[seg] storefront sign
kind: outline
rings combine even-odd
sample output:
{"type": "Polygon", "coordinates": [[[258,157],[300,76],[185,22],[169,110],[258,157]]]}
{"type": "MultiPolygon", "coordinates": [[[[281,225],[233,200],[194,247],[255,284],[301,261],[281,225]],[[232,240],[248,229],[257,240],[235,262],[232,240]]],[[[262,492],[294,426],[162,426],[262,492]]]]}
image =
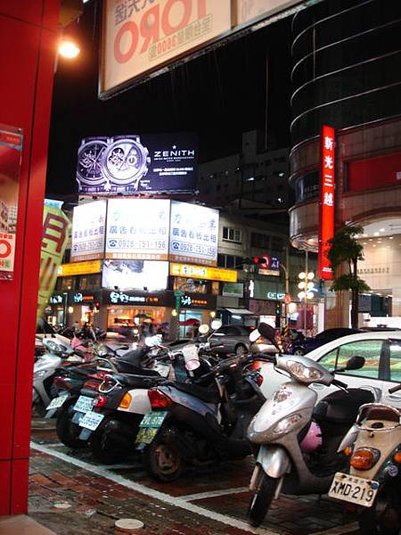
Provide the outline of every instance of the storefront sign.
{"type": "Polygon", "coordinates": [[[280,300],[284,301],[285,297],[285,293],[271,292],[267,292],[267,299],[272,300],[280,300]]]}
{"type": "Polygon", "coordinates": [[[327,257],[329,246],[328,242],[334,235],[335,197],[335,129],[329,126],[323,125],[321,135],[321,165],[320,188],[320,208],[319,231],[318,264],[318,278],[325,280],[333,280],[333,275],[330,263],[327,257]]]}
{"type": "Polygon", "coordinates": [[[214,266],[217,266],[217,252],[218,236],[219,214],[218,210],[213,209],[198,205],[174,201],[171,202],[171,214],[170,237],[169,259],[173,261],[178,261],[191,262],[214,266]]]}
{"type": "Polygon", "coordinates": [[[101,260],[95,260],[93,261],[79,262],[67,264],[63,264],[59,266],[58,273],[58,277],[64,277],[78,275],[89,274],[100,273],[101,269],[101,260]]]}
{"type": "Polygon", "coordinates": [[[103,257],[104,253],[105,233],[106,211],[106,201],[102,200],[98,201],[90,202],[74,207],[73,218],[72,244],[71,251],[71,259],[73,262],[82,260],[99,259],[103,257]]]}
{"type": "Polygon", "coordinates": [[[100,87],[102,97],[113,89],[145,73],[149,73],[207,42],[231,28],[230,0],[221,0],[217,2],[212,0],[160,0],[128,2],[124,0],[105,0],[104,5],[104,29],[102,43],[102,53],[100,87]]]}
{"type": "Polygon", "coordinates": [[[0,124],[0,234],[0,279],[13,280],[17,219],[19,186],[23,141],[22,130],[17,128],[5,126],[0,124]]]}
{"type": "Polygon", "coordinates": [[[97,301],[97,296],[93,293],[74,292],[70,294],[70,301],[74,304],[82,304],[93,303],[96,299],[97,301]]]}
{"type": "Polygon", "coordinates": [[[197,294],[185,294],[179,296],[180,304],[180,308],[194,308],[215,309],[216,307],[216,296],[209,295],[201,296],[197,294]]]}
{"type": "Polygon", "coordinates": [[[140,295],[134,292],[114,291],[110,292],[103,292],[103,303],[111,305],[129,305],[133,306],[137,305],[158,306],[171,306],[171,297],[166,291],[158,295],[154,294],[140,295]]]}
{"type": "Polygon", "coordinates": [[[67,298],[67,294],[53,294],[49,299],[49,303],[52,305],[57,305],[64,304],[67,298]]]}
{"type": "Polygon", "coordinates": [[[158,199],[110,199],[108,203],[106,245],[106,258],[160,260],[167,260],[170,210],[170,200],[158,199]]]}
{"type": "Polygon", "coordinates": [[[170,275],[174,276],[210,280],[228,282],[236,282],[238,278],[238,272],[235,270],[231,270],[227,269],[210,267],[176,263],[172,262],[170,265],[170,275]]]}

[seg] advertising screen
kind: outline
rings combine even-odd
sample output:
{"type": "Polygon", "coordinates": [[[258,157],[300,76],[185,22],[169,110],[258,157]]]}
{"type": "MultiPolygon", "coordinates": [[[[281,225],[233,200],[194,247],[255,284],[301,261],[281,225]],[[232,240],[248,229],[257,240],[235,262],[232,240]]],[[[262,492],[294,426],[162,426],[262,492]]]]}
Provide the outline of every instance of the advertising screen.
{"type": "Polygon", "coordinates": [[[106,203],[104,200],[100,200],[80,205],[74,208],[73,215],[73,230],[72,235],[71,258],[71,262],[103,258],[105,239],[106,203]]]}
{"type": "Polygon", "coordinates": [[[168,267],[168,262],[164,261],[130,260],[111,260],[104,260],[102,272],[102,287],[107,289],[122,290],[140,290],[152,292],[161,291],[167,289],[168,267]]]}
{"type": "Polygon", "coordinates": [[[198,205],[173,201],[172,200],[171,207],[170,242],[169,255],[170,260],[175,261],[199,263],[213,266],[217,266],[217,254],[219,213],[217,210],[198,205]]]}
{"type": "Polygon", "coordinates": [[[197,135],[190,133],[175,133],[173,134],[156,134],[115,136],[110,138],[98,136],[83,139],[78,151],[76,180],[80,194],[112,196],[118,195],[133,195],[141,193],[176,192],[190,192],[195,189],[196,181],[196,168],[198,145],[197,135]]]}
{"type": "Polygon", "coordinates": [[[110,199],[108,203],[106,241],[105,257],[119,259],[167,260],[168,250],[169,221],[170,211],[170,200],[158,199],[110,199]]]}

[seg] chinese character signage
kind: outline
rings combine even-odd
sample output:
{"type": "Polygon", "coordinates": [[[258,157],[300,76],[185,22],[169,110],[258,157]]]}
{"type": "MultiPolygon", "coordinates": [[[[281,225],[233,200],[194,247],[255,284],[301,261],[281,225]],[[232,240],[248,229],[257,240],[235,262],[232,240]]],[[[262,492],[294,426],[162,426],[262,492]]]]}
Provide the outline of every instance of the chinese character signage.
{"type": "Polygon", "coordinates": [[[102,54],[100,84],[101,97],[106,97],[114,89],[126,85],[128,81],[155,71],[222,34],[231,29],[231,0],[155,0],[149,1],[105,0],[103,17],[104,27],[102,38],[102,54]]]}
{"type": "Polygon", "coordinates": [[[38,318],[40,318],[44,310],[53,291],[57,277],[58,268],[61,263],[68,239],[70,223],[67,217],[61,209],[62,202],[58,203],[60,207],[56,207],[53,202],[50,204],[45,202],[43,218],[43,232],[41,252],[41,261],[39,281],[38,310],[38,318]]]}
{"type": "Polygon", "coordinates": [[[107,203],[103,200],[83,204],[74,208],[73,219],[72,245],[71,250],[71,258],[72,262],[97,259],[103,258],[105,237],[106,211],[107,203]]]}
{"type": "Polygon", "coordinates": [[[173,201],[171,202],[171,218],[169,259],[173,261],[190,262],[214,266],[217,266],[217,252],[218,236],[219,214],[217,210],[198,205],[173,201]]]}
{"type": "Polygon", "coordinates": [[[83,139],[78,152],[76,177],[80,194],[113,196],[118,195],[133,195],[142,193],[173,192],[190,192],[194,190],[196,185],[197,135],[189,133],[135,135],[117,136],[110,138],[100,136],[83,139]]]}
{"type": "Polygon", "coordinates": [[[178,277],[212,280],[226,282],[236,282],[238,277],[238,272],[235,270],[220,268],[201,266],[196,265],[175,263],[171,262],[170,265],[170,275],[178,277]]]}
{"type": "Polygon", "coordinates": [[[18,201],[19,185],[23,140],[21,129],[5,126],[0,124],[0,279],[10,280],[13,278],[16,234],[18,201]]]}
{"type": "Polygon", "coordinates": [[[333,275],[330,263],[327,257],[327,252],[329,248],[328,240],[332,238],[334,234],[335,194],[335,129],[325,124],[322,128],[321,139],[321,166],[320,189],[320,208],[319,231],[318,268],[318,275],[320,279],[327,280],[332,280],[333,275]]]}
{"type": "Polygon", "coordinates": [[[167,260],[168,250],[168,245],[170,206],[170,200],[158,199],[109,199],[108,204],[106,240],[106,258],[156,260],[167,260]]]}

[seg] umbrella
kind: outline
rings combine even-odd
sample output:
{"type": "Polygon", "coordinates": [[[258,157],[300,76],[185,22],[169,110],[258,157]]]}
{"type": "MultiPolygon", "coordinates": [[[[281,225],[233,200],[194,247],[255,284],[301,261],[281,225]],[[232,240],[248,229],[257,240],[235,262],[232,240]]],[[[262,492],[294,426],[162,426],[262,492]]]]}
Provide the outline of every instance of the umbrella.
{"type": "Polygon", "coordinates": [[[198,319],[194,318],[189,318],[184,321],[181,321],[180,324],[182,326],[186,326],[199,325],[200,323],[200,321],[198,319]]]}

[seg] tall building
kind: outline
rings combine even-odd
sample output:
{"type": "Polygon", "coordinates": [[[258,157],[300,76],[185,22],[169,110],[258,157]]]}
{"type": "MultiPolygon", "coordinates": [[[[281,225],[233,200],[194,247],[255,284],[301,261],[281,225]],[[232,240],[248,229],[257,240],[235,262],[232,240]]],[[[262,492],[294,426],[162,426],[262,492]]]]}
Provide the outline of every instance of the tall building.
{"type": "MultiPolygon", "coordinates": [[[[380,315],[401,316],[400,245],[401,241],[401,43],[398,36],[401,29],[401,3],[376,0],[327,0],[297,13],[293,18],[292,67],[292,107],[290,167],[290,182],[295,192],[295,204],[290,210],[290,237],[292,244],[301,249],[317,252],[319,231],[319,196],[320,135],[321,125],[328,124],[336,130],[336,160],[335,219],[336,229],[348,223],[363,226],[365,232],[360,238],[364,246],[365,261],[360,263],[360,275],[383,302],[374,313],[380,315]]],[[[342,303],[338,301],[326,309],[326,327],[348,324],[348,301],[342,303]]],[[[373,315],[368,303],[364,311],[373,315]]]]}

